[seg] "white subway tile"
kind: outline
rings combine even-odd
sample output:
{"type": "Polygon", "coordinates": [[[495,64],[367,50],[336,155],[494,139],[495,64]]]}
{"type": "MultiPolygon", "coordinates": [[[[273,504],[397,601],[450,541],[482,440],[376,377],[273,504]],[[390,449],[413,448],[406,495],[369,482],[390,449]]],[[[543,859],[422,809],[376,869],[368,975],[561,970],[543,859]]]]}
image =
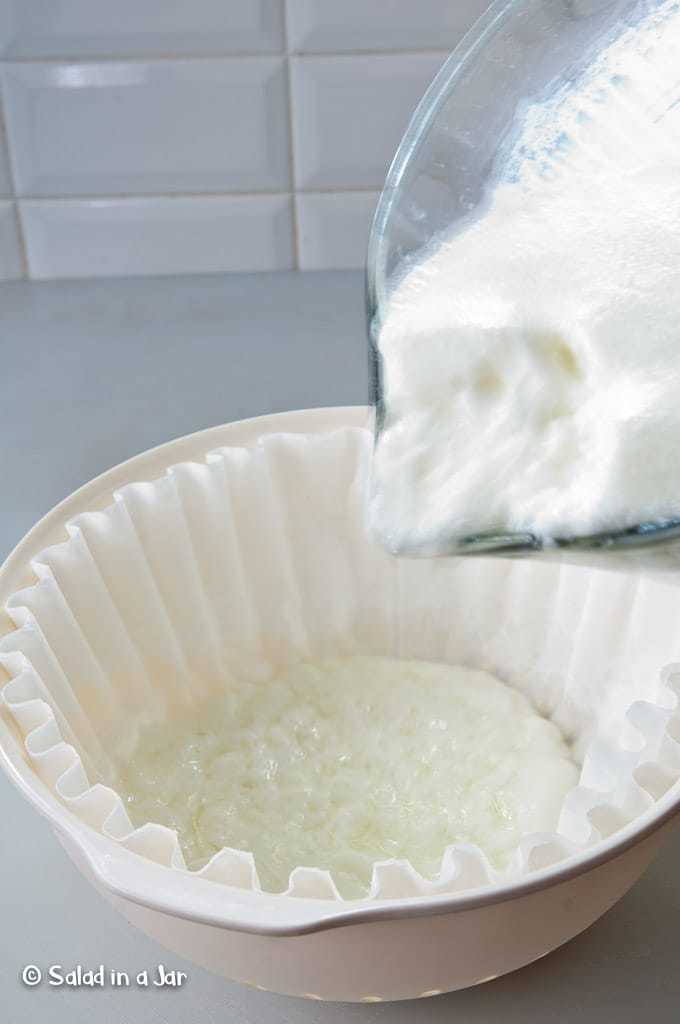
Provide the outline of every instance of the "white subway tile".
{"type": "Polygon", "coordinates": [[[71,58],[99,56],[123,57],[241,52],[280,52],[283,48],[283,0],[183,0],[179,3],[166,0],[3,0],[0,16],[0,52],[9,57],[48,57],[71,58]]]}
{"type": "Polygon", "coordinates": [[[13,202],[0,201],[0,280],[10,280],[21,278],[23,274],[21,251],[17,221],[13,202]]]}
{"type": "Polygon", "coordinates": [[[303,270],[340,269],[361,268],[365,266],[369,231],[378,198],[380,193],[376,191],[356,192],[301,193],[296,196],[298,227],[299,266],[303,270]]]}
{"type": "Polygon", "coordinates": [[[445,53],[356,56],[301,57],[292,58],[293,123],[297,187],[309,189],[380,188],[392,157],[414,109],[445,58],[445,53]]]}
{"type": "Polygon", "coordinates": [[[20,203],[30,276],[34,278],[89,277],[290,269],[294,265],[291,199],[288,195],[273,196],[176,197],[94,200],[25,200],[20,203]]]}
{"type": "Polygon", "coordinates": [[[8,135],[13,154],[18,195],[85,195],[181,192],[275,191],[289,188],[288,132],[284,58],[275,57],[86,63],[7,63],[2,69],[8,135]]]}
{"type": "Polygon", "coordinates": [[[303,52],[376,51],[430,49],[453,49],[478,17],[489,6],[489,0],[421,0],[415,3],[404,0],[382,0],[378,3],[364,0],[288,0],[289,20],[289,44],[292,50],[303,52]]]}

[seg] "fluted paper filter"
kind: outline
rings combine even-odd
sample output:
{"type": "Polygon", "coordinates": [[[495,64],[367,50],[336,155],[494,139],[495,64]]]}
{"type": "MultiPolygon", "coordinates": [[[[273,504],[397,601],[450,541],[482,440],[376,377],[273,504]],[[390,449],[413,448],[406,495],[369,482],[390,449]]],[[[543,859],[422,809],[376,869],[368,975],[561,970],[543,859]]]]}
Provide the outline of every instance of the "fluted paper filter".
{"type": "MultiPolygon", "coordinates": [[[[386,898],[450,892],[517,877],[588,847],[638,815],[680,778],[680,717],[675,713],[680,654],[680,588],[656,579],[555,564],[497,559],[395,560],[367,535],[364,525],[364,484],[372,445],[370,432],[346,428],[323,434],[273,434],[249,448],[226,448],[208,453],[203,462],[174,465],[162,479],[125,486],[107,510],[82,514],[68,524],[68,537],[34,559],[35,584],[13,595],[6,607],[17,628],[0,640],[0,660],[11,677],[3,691],[37,773],[79,818],[145,857],[186,870],[177,834],[153,821],[135,830],[116,791],[113,756],[133,752],[144,724],[167,721],[243,680],[263,684],[294,662],[363,653],[458,663],[489,670],[524,693],[570,737],[582,766],[580,784],[566,796],[556,833],[526,835],[503,870],[493,868],[478,847],[458,844],[443,850],[439,875],[425,880],[405,861],[376,863],[369,898],[386,898]]],[[[224,848],[197,873],[232,886],[260,888],[252,854],[224,848]]],[[[290,874],[289,895],[339,898],[330,873],[302,865],[290,874]]]]}

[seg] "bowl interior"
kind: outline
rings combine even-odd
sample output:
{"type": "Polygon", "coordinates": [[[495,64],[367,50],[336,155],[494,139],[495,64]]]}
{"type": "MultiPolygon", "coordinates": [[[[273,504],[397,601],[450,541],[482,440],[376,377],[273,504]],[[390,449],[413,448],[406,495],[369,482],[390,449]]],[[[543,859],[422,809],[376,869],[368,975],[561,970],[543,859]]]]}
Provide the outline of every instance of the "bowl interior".
{"type": "MultiPolygon", "coordinates": [[[[496,559],[428,562],[391,559],[365,535],[362,518],[363,469],[370,450],[370,434],[351,425],[365,422],[364,410],[344,417],[308,416],[309,431],[266,434],[266,425],[220,435],[230,447],[206,460],[216,436],[186,446],[192,460],[160,478],[182,447],[147,456],[85,489],[56,510],[24,541],[3,571],[4,597],[14,618],[2,642],[6,673],[21,684],[11,698],[14,706],[40,700],[53,711],[53,725],[19,714],[20,732],[43,731],[31,765],[68,808],[115,838],[171,867],[177,850],[154,835],[131,839],[109,803],[102,809],[86,785],[98,773],[106,779],[108,744],[145,715],[173,714],[188,701],[220,688],[227,678],[279,667],[293,660],[358,651],[463,663],[489,669],[525,692],[573,738],[582,757],[598,742],[586,789],[598,799],[573,804],[567,824],[572,851],[593,840],[593,810],[610,807],[597,821],[601,837],[616,833],[663,794],[659,775],[636,781],[634,771],[659,757],[673,703],[662,670],[679,657],[680,589],[660,581],[571,567],[496,559]],[[90,775],[86,781],[56,756],[67,740],[90,775]],[[633,722],[628,712],[639,703],[643,709],[633,722]],[[259,439],[254,451],[235,447],[259,439]],[[37,586],[28,562],[36,558],[37,586]],[[10,596],[17,581],[30,585],[10,596]],[[74,522],[66,543],[64,526],[74,522]],[[644,708],[654,721],[645,726],[644,708]]],[[[386,873],[372,893],[377,900],[438,894],[432,890],[417,891],[386,873]]],[[[452,866],[450,892],[460,894],[488,882],[476,861],[466,876],[459,863],[452,866]]],[[[526,850],[519,875],[549,869],[559,852],[544,846],[526,850]]],[[[219,864],[209,878],[250,887],[247,863],[219,864]]],[[[316,899],[329,894],[303,874],[294,894],[316,899]]],[[[496,880],[500,887],[514,884],[518,877],[496,880]]]]}

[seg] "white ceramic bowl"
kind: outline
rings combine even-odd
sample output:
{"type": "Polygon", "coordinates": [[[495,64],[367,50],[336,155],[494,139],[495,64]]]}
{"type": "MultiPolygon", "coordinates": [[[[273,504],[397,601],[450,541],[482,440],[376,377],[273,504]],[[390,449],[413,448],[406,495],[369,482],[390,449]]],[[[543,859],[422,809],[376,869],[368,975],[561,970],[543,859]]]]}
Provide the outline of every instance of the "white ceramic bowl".
{"type": "MultiPolygon", "coordinates": [[[[151,862],[81,823],[36,776],[8,714],[0,714],[0,754],[5,772],[36,809],[48,817],[61,843],[83,873],[129,920],[170,949],[219,974],[269,990],[320,999],[378,1001],[428,996],[484,982],[539,958],[588,927],[630,888],[652,859],[680,805],[680,791],[677,784],[627,826],[585,852],[511,883],[430,898],[382,899],[360,904],[272,895],[236,889],[151,862]]],[[[251,444],[261,436],[282,431],[312,433],[366,424],[367,410],[360,408],[314,410],[275,415],[214,428],[161,446],[107,472],[66,499],[33,528],[0,569],[0,604],[3,608],[9,595],[34,581],[29,561],[43,548],[63,540],[65,523],[80,513],[110,506],[114,491],[135,480],[153,480],[178,461],[200,460],[206,451],[224,446],[251,444]]],[[[8,618],[0,619],[0,635],[14,628],[8,618]]]]}

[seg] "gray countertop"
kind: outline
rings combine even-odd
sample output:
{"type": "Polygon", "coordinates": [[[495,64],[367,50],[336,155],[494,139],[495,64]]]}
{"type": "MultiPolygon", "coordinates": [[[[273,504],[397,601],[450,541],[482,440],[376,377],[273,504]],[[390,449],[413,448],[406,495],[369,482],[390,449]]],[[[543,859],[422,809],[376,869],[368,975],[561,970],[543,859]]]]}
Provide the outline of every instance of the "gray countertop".
{"type": "MultiPolygon", "coordinates": [[[[365,403],[367,392],[367,361],[363,314],[363,286],[360,274],[339,272],[77,282],[0,284],[0,561],[41,514],[82,483],[129,456],[171,438],[222,422],[292,408],[365,403]]],[[[514,1024],[558,1022],[674,1022],[680,1019],[680,832],[676,832],[644,879],[601,922],[557,952],[522,971],[471,990],[424,1001],[376,1006],[318,1004],[257,992],[222,980],[171,955],[129,925],[82,879],[44,822],[1,777],[0,790],[0,1003],[6,1024],[42,1021],[77,1024],[95,1019],[101,1024],[213,1024],[333,1024],[340,1021],[370,1022],[455,1021],[464,1024],[514,1024]],[[135,972],[161,964],[187,971],[188,983],[179,990],[25,988],[18,977],[24,964],[72,966],[79,963],[135,972]]]]}

